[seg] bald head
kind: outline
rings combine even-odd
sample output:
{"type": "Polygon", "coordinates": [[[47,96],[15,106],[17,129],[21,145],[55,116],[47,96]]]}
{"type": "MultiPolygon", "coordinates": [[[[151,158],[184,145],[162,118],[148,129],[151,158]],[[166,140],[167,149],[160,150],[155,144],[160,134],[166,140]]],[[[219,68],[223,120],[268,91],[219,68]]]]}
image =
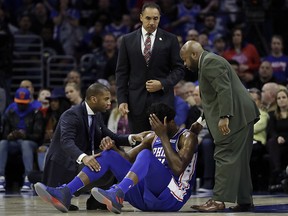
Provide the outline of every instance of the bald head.
{"type": "Polygon", "coordinates": [[[180,55],[186,67],[190,70],[197,70],[198,68],[198,62],[201,55],[204,50],[200,43],[196,41],[190,40],[191,41],[187,41],[182,47],[180,51],[180,55]]]}

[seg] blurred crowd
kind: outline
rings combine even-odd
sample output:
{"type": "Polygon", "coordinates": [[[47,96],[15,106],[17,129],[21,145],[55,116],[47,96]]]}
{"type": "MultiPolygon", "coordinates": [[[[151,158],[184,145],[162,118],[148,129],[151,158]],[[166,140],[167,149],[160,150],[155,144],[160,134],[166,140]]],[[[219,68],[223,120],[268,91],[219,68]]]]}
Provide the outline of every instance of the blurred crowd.
{"type": "MultiPolygon", "coordinates": [[[[110,111],[102,115],[109,129],[116,133],[129,134],[128,119],[122,116],[117,108],[115,72],[121,36],[141,27],[139,17],[143,1],[120,0],[3,0],[0,3],[0,86],[5,92],[0,91],[1,101],[10,87],[7,83],[13,76],[13,43],[15,35],[39,35],[42,39],[44,48],[48,55],[71,55],[79,62],[84,54],[91,54],[91,58],[84,68],[79,66],[68,73],[63,83],[64,87],[51,89],[49,85],[35,91],[28,75],[23,79],[13,97],[4,99],[9,103],[4,106],[0,106],[2,115],[0,150],[0,191],[5,191],[6,176],[12,175],[10,170],[15,164],[8,160],[11,154],[18,157],[21,150],[24,167],[24,181],[21,191],[26,191],[31,188],[27,175],[34,170],[43,170],[43,162],[59,117],[65,110],[83,101],[87,84],[82,81],[81,77],[85,72],[91,75],[90,84],[96,81],[108,86],[111,90],[112,102],[110,111]],[[15,152],[4,153],[7,144],[19,139],[27,140],[27,153],[20,145],[15,152]],[[17,103],[27,104],[21,108],[15,108],[17,103]],[[20,116],[21,121],[15,122],[15,116],[20,116]],[[29,129],[24,126],[24,121],[29,122],[29,129]]],[[[251,172],[255,191],[267,191],[274,192],[283,191],[282,181],[286,178],[285,170],[288,164],[288,93],[287,89],[288,77],[288,46],[284,46],[288,41],[288,29],[284,28],[288,13],[288,1],[230,0],[156,0],[162,11],[159,27],[178,36],[180,47],[188,40],[196,40],[207,50],[222,56],[229,61],[261,111],[260,121],[254,126],[254,142],[251,163],[251,172]]],[[[177,114],[175,120],[178,125],[187,128],[202,114],[201,100],[197,83],[197,73],[187,72],[184,79],[175,86],[175,109],[177,114]]],[[[201,180],[199,192],[213,192],[215,165],[213,157],[214,143],[208,129],[204,128],[199,135],[199,149],[200,155],[197,174],[201,180]]]]}

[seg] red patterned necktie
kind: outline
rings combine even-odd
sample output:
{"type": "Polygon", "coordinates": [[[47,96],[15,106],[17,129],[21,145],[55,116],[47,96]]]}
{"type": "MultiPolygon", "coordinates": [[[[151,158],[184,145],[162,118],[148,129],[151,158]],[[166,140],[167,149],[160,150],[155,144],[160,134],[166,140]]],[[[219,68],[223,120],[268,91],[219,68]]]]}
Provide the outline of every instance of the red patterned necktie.
{"type": "Polygon", "coordinates": [[[147,66],[149,63],[149,62],[151,55],[151,40],[150,35],[152,34],[148,33],[147,32],[147,37],[144,43],[144,56],[147,66]]]}

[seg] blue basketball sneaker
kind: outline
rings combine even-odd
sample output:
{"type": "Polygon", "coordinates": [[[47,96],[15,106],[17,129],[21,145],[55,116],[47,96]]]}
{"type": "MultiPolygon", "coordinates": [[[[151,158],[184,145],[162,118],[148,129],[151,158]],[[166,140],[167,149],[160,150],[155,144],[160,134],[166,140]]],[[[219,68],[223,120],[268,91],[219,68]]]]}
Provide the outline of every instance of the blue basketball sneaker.
{"type": "Polygon", "coordinates": [[[124,195],[123,191],[120,188],[116,187],[112,188],[106,191],[96,187],[94,187],[91,192],[94,198],[99,202],[105,204],[108,210],[117,214],[120,214],[121,212],[122,206],[123,208],[124,195]]]}
{"type": "Polygon", "coordinates": [[[35,190],[39,197],[43,200],[50,203],[57,209],[62,212],[68,212],[69,206],[70,208],[72,196],[68,187],[64,186],[59,187],[55,188],[51,187],[47,187],[47,186],[39,182],[35,184],[35,190]]]}

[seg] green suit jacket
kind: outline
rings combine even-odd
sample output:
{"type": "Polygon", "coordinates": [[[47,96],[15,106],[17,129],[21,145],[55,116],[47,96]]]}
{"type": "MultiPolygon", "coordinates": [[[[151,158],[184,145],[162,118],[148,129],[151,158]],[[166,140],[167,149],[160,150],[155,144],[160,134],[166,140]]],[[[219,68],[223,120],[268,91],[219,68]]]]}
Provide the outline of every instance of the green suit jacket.
{"type": "Polygon", "coordinates": [[[259,117],[259,110],[246,89],[241,82],[236,73],[225,59],[218,55],[204,51],[200,57],[199,61],[199,71],[198,71],[200,94],[201,95],[203,111],[206,122],[213,137],[215,142],[219,142],[231,136],[252,121],[256,121],[259,117]],[[223,136],[218,129],[218,123],[221,116],[225,116],[227,115],[231,116],[230,118],[229,127],[231,131],[228,136],[223,136]]]}

